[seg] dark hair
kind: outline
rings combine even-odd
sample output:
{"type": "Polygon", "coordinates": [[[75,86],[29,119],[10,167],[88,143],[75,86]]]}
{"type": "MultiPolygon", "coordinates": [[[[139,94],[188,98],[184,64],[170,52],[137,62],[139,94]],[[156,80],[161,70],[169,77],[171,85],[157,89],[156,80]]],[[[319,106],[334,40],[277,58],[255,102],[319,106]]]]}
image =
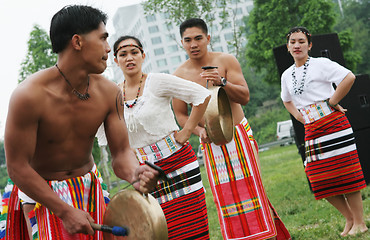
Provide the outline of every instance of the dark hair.
{"type": "Polygon", "coordinates": [[[196,27],[200,28],[207,36],[208,34],[208,29],[206,24],[202,19],[198,18],[190,18],[181,23],[180,28],[180,36],[182,37],[184,32],[187,28],[196,27]]]}
{"type": "Polygon", "coordinates": [[[53,52],[58,53],[64,50],[74,34],[83,34],[88,33],[99,28],[99,25],[103,22],[105,25],[107,20],[107,15],[98,9],[89,6],[79,5],[69,5],[64,7],[56,13],[53,17],[51,21],[50,32],[50,37],[52,45],[53,52]]]}
{"type": "Polygon", "coordinates": [[[286,34],[287,42],[289,42],[290,35],[293,33],[300,32],[304,33],[306,35],[308,42],[309,45],[311,42],[311,34],[308,30],[307,28],[301,26],[298,26],[291,28],[287,35],[286,34]]]}
{"type": "Polygon", "coordinates": [[[113,48],[114,56],[116,57],[118,49],[119,44],[123,41],[128,39],[132,39],[136,42],[139,47],[139,51],[140,49],[141,53],[144,53],[143,48],[143,46],[139,39],[136,37],[128,35],[124,35],[124,36],[119,37],[115,42],[113,46],[113,48]]]}

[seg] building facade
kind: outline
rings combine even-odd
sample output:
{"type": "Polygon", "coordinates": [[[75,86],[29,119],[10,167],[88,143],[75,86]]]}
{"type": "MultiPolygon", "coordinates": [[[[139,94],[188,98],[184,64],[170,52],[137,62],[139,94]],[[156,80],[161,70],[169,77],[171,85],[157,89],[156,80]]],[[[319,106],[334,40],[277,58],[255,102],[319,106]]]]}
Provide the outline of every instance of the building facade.
{"type": "MultiPolygon", "coordinates": [[[[145,15],[143,8],[141,4],[138,4],[129,6],[118,8],[113,18],[113,25],[116,32],[110,38],[110,46],[113,46],[115,40],[124,35],[131,35],[139,38],[142,42],[146,55],[146,59],[143,65],[143,70],[145,73],[154,72],[173,73],[178,66],[185,61],[188,57],[181,44],[181,39],[178,26],[174,24],[168,24],[168,15],[163,13],[149,15],[145,15]]],[[[244,24],[243,17],[248,15],[253,7],[253,0],[240,0],[229,6],[231,9],[230,18],[231,20],[221,27],[221,20],[220,16],[222,9],[216,7],[216,11],[214,12],[215,20],[209,28],[209,33],[211,36],[211,43],[209,47],[211,51],[217,51],[235,54],[235,44],[233,44],[234,35],[244,24]]],[[[111,52],[107,71],[108,78],[118,83],[123,81],[123,75],[121,71],[113,61],[113,53],[111,52]]],[[[239,39],[243,46],[246,41],[242,35],[239,39]]]]}

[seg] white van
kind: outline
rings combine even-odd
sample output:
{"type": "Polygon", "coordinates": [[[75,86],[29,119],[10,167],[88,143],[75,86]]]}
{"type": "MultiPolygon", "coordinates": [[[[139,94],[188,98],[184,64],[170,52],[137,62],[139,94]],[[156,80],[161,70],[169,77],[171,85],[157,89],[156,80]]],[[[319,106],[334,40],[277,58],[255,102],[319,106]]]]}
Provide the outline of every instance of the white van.
{"type": "Polygon", "coordinates": [[[292,120],[287,120],[285,121],[277,122],[277,140],[280,140],[288,138],[292,138],[294,137],[293,135],[294,133],[292,120]]]}

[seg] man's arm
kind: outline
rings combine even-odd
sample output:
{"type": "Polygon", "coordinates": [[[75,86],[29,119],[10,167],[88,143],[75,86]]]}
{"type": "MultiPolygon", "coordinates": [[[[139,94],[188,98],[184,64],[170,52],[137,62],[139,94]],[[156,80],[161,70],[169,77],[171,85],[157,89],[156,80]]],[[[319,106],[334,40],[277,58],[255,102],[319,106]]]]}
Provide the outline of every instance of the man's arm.
{"type": "Polygon", "coordinates": [[[61,200],[52,190],[41,176],[31,167],[30,163],[34,156],[36,146],[40,104],[42,102],[38,102],[36,89],[29,89],[24,84],[15,90],[11,97],[9,107],[5,131],[5,137],[4,141],[8,174],[12,180],[24,193],[37,202],[46,207],[62,220],[64,225],[68,232],[72,233],[81,232],[90,234],[94,233],[90,226],[89,221],[94,221],[89,214],[78,209],[73,208],[61,200]]]}
{"type": "Polygon", "coordinates": [[[128,134],[123,114],[124,106],[122,98],[122,93],[117,86],[114,96],[116,96],[111,105],[112,107],[106,118],[104,125],[105,131],[112,156],[112,164],[115,174],[120,178],[132,183],[136,189],[143,193],[147,193],[153,190],[156,185],[157,181],[158,172],[146,165],[140,166],[136,157],[129,144],[128,134]]]}
{"type": "Polygon", "coordinates": [[[235,57],[229,54],[222,53],[218,58],[219,64],[225,68],[226,76],[221,76],[217,69],[211,69],[205,70],[201,73],[201,77],[208,81],[212,81],[214,85],[220,85],[222,81],[221,82],[221,77],[226,78],[227,82],[224,88],[228,96],[230,101],[244,105],[248,103],[250,98],[248,86],[242,72],[242,70],[238,61],[235,57]]]}

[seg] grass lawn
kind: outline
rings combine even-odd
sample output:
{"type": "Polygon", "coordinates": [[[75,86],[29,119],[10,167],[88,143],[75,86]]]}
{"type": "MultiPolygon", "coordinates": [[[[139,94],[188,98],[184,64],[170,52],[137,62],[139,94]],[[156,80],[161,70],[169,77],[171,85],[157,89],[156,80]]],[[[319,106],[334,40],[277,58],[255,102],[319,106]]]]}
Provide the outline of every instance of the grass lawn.
{"type": "MultiPolygon", "coordinates": [[[[310,191],[300,156],[294,144],[289,146],[277,147],[260,153],[261,169],[262,179],[268,196],[291,235],[294,240],[309,240],[366,239],[370,239],[370,231],[360,236],[352,237],[341,237],[340,233],[343,229],[345,221],[338,211],[325,200],[315,200],[313,195],[310,191]]],[[[207,191],[206,194],[211,240],[222,240],[217,214],[210,188],[206,176],[205,170],[202,166],[203,182],[207,191]]],[[[370,189],[368,186],[362,193],[364,209],[364,213],[367,225],[370,229],[370,189]]]]}
{"type": "MultiPolygon", "coordinates": [[[[315,200],[313,195],[310,191],[300,156],[295,145],[280,147],[275,147],[260,153],[261,170],[262,178],[267,194],[269,198],[294,240],[330,240],[347,239],[351,240],[366,239],[370,240],[370,231],[360,236],[350,237],[341,237],[340,234],[344,227],[345,221],[338,211],[325,200],[315,200]]],[[[203,183],[206,189],[206,199],[211,240],[223,240],[221,232],[216,210],[208,180],[206,175],[204,166],[201,166],[203,183]]],[[[364,208],[364,214],[367,226],[370,228],[370,188],[368,187],[362,191],[362,195],[364,208]]],[[[113,196],[118,190],[117,186],[110,191],[113,196]]],[[[120,188],[124,187],[121,184],[120,188]]]]}

